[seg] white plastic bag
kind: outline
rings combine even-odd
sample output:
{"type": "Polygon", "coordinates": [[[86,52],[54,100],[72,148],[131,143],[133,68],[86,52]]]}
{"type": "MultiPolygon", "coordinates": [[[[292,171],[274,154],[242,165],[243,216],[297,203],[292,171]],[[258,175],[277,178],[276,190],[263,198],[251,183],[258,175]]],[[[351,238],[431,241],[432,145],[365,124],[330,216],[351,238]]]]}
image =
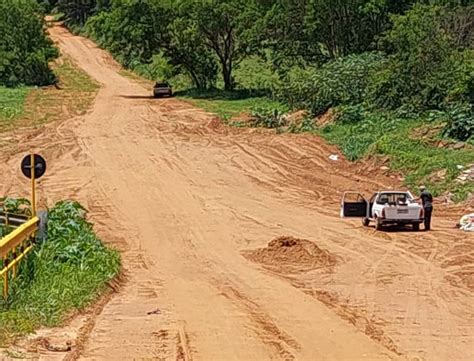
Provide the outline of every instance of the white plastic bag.
{"type": "Polygon", "coordinates": [[[474,213],[470,214],[469,214],[462,217],[460,221],[460,228],[461,230],[474,232],[474,213]]]}

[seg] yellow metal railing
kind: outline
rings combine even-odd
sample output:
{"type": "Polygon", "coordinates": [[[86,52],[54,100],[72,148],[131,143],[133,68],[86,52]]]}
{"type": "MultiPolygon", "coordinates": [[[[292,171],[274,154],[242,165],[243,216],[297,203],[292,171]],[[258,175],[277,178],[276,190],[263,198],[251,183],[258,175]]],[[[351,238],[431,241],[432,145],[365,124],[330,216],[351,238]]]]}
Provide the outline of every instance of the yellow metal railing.
{"type": "Polygon", "coordinates": [[[32,250],[34,243],[40,224],[40,220],[36,215],[36,180],[43,176],[46,170],[46,162],[41,156],[33,154],[29,154],[22,160],[21,169],[24,175],[31,180],[31,209],[32,217],[25,215],[17,215],[8,213],[4,204],[0,204],[0,222],[5,228],[7,233],[12,229],[14,229],[0,240],[0,280],[3,276],[3,295],[5,299],[8,297],[10,273],[12,270],[12,277],[16,276],[17,267],[20,261],[32,250]]]}
{"type": "MultiPolygon", "coordinates": [[[[9,277],[10,271],[13,271],[12,275],[15,276],[16,274],[17,267],[20,261],[32,250],[34,238],[38,230],[40,220],[36,216],[26,221],[4,237],[0,239],[0,260],[2,260],[2,267],[0,270],[0,277],[3,277],[3,294],[4,298],[8,298],[9,282],[9,277]]],[[[8,214],[6,217],[7,220],[6,225],[8,225],[8,214]]],[[[13,215],[12,219],[16,219],[13,215]]]]}

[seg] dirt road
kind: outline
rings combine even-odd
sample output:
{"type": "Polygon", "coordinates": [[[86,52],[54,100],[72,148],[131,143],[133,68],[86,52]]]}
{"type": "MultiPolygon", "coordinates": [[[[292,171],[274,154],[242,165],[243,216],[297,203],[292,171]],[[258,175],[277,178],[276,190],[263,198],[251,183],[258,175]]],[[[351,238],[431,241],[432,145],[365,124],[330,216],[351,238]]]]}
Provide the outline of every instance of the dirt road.
{"type": "Polygon", "coordinates": [[[49,205],[63,198],[77,199],[87,207],[101,237],[122,251],[127,282],[98,315],[80,356],[84,360],[160,359],[197,360],[474,360],[474,238],[455,230],[447,219],[435,218],[433,233],[396,232],[384,233],[362,228],[358,222],[343,222],[338,217],[338,201],[344,189],[361,189],[368,192],[396,184],[392,178],[376,177],[369,166],[330,161],[327,156],[337,151],[317,138],[307,135],[277,135],[270,132],[224,128],[213,116],[175,99],[149,99],[150,90],[119,74],[119,68],[106,53],[87,40],[71,35],[61,27],[53,27],[50,32],[62,51],[102,85],[92,110],[84,117],[49,125],[45,129],[11,134],[3,155],[0,193],[13,194],[21,192],[17,184],[27,185],[17,172],[19,159],[30,147],[44,154],[49,163],[48,175],[40,184],[42,200],[49,205]],[[329,263],[304,263],[317,249],[303,242],[297,253],[285,248],[276,250],[288,267],[281,267],[248,254],[280,236],[291,236],[308,240],[328,254],[329,263]]]}

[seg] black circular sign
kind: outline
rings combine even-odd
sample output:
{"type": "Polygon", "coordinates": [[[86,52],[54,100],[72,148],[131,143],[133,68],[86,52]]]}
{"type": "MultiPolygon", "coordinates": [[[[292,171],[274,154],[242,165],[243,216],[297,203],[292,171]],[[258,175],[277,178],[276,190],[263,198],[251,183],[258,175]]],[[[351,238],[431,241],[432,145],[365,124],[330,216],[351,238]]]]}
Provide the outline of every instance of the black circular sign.
{"type": "MultiPolygon", "coordinates": [[[[35,180],[40,178],[45,174],[46,170],[46,162],[43,157],[39,156],[41,155],[34,154],[35,180]]],[[[31,179],[32,175],[31,156],[32,155],[28,155],[22,160],[21,167],[22,172],[25,176],[26,177],[31,179]]]]}

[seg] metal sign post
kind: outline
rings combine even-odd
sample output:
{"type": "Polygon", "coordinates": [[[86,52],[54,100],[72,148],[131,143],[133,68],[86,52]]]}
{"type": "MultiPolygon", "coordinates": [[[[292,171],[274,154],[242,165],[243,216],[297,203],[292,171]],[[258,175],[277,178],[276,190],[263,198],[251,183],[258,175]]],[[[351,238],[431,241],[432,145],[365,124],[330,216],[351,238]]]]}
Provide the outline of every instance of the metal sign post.
{"type": "MultiPolygon", "coordinates": [[[[32,166],[31,169],[31,185],[32,189],[31,194],[32,211],[32,215],[33,217],[36,216],[36,201],[35,182],[35,166],[32,166]]],[[[34,154],[31,154],[30,157],[30,164],[35,164],[34,154]]]]}
{"type": "Polygon", "coordinates": [[[31,179],[31,195],[32,217],[36,216],[36,179],[40,178],[45,174],[46,170],[46,162],[43,157],[37,154],[30,154],[24,158],[21,164],[21,168],[22,172],[26,177],[31,179]]]}

